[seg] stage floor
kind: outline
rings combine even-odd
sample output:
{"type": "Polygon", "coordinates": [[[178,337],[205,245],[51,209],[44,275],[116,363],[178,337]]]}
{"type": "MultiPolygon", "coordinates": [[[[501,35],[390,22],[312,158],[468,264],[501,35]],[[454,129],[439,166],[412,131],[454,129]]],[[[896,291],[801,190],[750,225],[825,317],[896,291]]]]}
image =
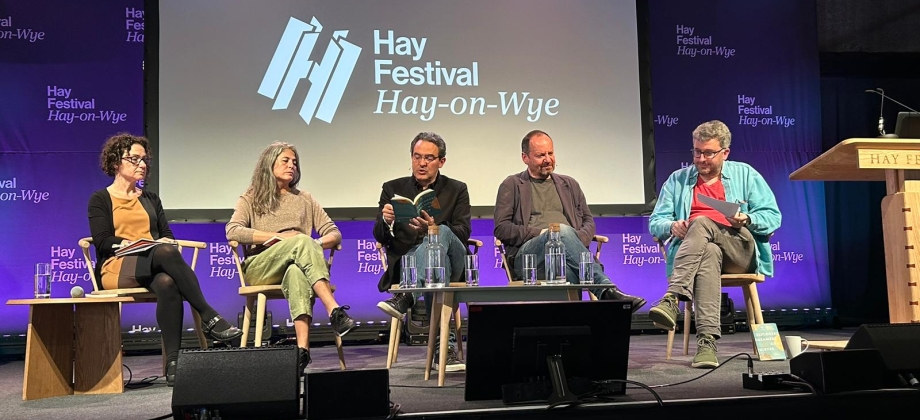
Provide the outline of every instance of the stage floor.
{"type": "MultiPolygon", "coordinates": [[[[161,377],[142,387],[129,386],[123,394],[58,397],[32,401],[22,401],[21,396],[24,364],[23,360],[13,359],[0,364],[0,418],[12,419],[23,418],[85,419],[96,418],[152,419],[170,414],[172,391],[161,377]]],[[[484,416],[503,412],[509,415],[521,408],[510,409],[498,401],[464,401],[464,372],[448,373],[444,388],[437,387],[436,370],[429,381],[424,381],[425,346],[409,346],[402,344],[398,362],[390,371],[391,401],[399,406],[399,415],[409,417],[484,416]]],[[[704,377],[686,384],[653,388],[665,404],[691,401],[729,399],[736,397],[750,398],[807,396],[807,392],[790,391],[770,392],[749,390],[742,388],[741,375],[747,369],[746,356],[724,361],[740,353],[752,354],[749,332],[724,335],[718,343],[719,355],[723,365],[704,377]]],[[[672,360],[665,360],[666,334],[641,334],[631,336],[628,379],[651,386],[676,383],[697,377],[709,371],[690,368],[689,363],[696,348],[692,341],[690,355],[684,357],[677,342],[672,360]]],[[[385,368],[386,344],[350,345],[346,341],[345,352],[349,370],[385,368]]],[[[124,357],[125,378],[131,377],[131,385],[145,378],[160,375],[161,356],[157,354],[124,357]]],[[[338,370],[338,362],[334,345],[313,348],[313,362],[309,369],[314,372],[338,370]]],[[[811,340],[846,340],[856,329],[828,330],[809,330],[780,332],[784,334],[799,335],[811,340]]],[[[647,389],[627,389],[626,395],[615,397],[613,404],[652,406],[656,399],[647,389]]],[[[755,372],[768,371],[789,372],[788,361],[755,362],[755,372]]]]}

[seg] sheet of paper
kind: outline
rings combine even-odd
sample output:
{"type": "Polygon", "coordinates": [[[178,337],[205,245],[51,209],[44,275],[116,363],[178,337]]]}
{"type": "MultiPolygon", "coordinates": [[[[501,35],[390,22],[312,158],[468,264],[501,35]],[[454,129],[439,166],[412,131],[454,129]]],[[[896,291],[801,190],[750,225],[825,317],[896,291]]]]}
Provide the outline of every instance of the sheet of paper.
{"type": "Polygon", "coordinates": [[[710,207],[728,217],[734,217],[738,212],[740,208],[740,204],[736,203],[732,203],[720,200],[714,199],[710,197],[699,194],[697,196],[700,202],[710,207]]]}

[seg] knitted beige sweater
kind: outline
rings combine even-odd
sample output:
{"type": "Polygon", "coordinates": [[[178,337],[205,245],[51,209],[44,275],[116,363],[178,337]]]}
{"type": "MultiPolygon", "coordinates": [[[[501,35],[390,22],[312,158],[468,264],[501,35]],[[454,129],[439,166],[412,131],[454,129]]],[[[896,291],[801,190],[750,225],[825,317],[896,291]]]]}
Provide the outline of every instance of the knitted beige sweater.
{"type": "Polygon", "coordinates": [[[309,235],[315,231],[321,236],[340,231],[322,207],[312,196],[309,192],[294,189],[290,194],[282,194],[278,208],[273,212],[260,215],[254,212],[250,196],[240,196],[233,214],[225,229],[227,239],[236,241],[240,243],[254,245],[246,248],[246,256],[256,254],[260,250],[253,242],[253,232],[256,230],[268,232],[278,232],[293,230],[309,235]]]}

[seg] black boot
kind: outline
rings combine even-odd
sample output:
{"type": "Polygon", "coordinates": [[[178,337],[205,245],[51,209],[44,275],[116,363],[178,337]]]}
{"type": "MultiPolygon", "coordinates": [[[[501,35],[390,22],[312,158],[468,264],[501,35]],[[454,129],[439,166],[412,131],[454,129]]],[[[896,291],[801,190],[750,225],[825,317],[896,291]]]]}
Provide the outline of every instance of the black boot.
{"type": "Polygon", "coordinates": [[[620,290],[616,287],[605,289],[604,292],[598,298],[601,300],[629,300],[632,304],[632,313],[634,313],[648,302],[646,300],[640,297],[632,296],[625,293],[620,290]]]}

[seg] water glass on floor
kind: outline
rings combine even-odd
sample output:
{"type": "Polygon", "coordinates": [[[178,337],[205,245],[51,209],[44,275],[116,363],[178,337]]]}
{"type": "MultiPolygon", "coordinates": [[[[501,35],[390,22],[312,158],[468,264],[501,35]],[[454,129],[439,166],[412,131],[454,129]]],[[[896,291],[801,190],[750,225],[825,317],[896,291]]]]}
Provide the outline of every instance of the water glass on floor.
{"type": "Polygon", "coordinates": [[[470,287],[474,287],[479,285],[479,265],[478,254],[466,255],[466,285],[470,287]]]}
{"type": "Polygon", "coordinates": [[[581,285],[593,284],[594,268],[594,259],[592,253],[588,251],[589,252],[582,252],[580,255],[579,270],[579,280],[581,285]]]}
{"type": "Polygon", "coordinates": [[[525,285],[537,285],[536,255],[534,254],[523,254],[523,273],[524,277],[523,280],[525,285]]]}

